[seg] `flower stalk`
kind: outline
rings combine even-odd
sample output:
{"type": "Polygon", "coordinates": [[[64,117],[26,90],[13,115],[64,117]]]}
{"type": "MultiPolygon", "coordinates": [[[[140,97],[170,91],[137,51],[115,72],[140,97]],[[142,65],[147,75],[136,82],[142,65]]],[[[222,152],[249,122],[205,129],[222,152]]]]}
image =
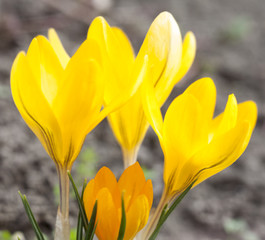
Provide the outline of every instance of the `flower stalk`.
{"type": "Polygon", "coordinates": [[[149,238],[154,231],[158,223],[164,208],[167,203],[166,193],[164,190],[158,205],[154,212],[151,216],[149,221],[145,229],[144,230],[143,235],[143,239],[149,239],[149,238]]]}
{"type": "Polygon", "coordinates": [[[66,167],[60,168],[62,167],[57,167],[58,176],[59,176],[60,196],[60,203],[57,214],[55,230],[55,240],[65,240],[69,239],[70,233],[69,212],[69,180],[68,176],[67,169],[66,167]]]}
{"type": "Polygon", "coordinates": [[[130,150],[123,148],[122,149],[123,158],[124,168],[125,169],[134,164],[137,160],[138,153],[139,149],[139,146],[136,146],[136,147],[130,150]]]}

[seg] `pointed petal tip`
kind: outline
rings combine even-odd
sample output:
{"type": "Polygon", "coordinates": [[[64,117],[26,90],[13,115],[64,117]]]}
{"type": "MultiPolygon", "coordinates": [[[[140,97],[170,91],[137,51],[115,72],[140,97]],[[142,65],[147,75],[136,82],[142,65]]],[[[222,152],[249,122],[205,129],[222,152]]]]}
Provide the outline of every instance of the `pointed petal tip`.
{"type": "Polygon", "coordinates": [[[56,33],[55,29],[53,28],[49,28],[48,31],[48,36],[50,36],[52,34],[56,33]]]}
{"type": "Polygon", "coordinates": [[[196,38],[193,32],[192,31],[188,31],[185,36],[185,39],[188,39],[190,43],[189,45],[194,46],[196,48],[197,43],[196,38]]]}

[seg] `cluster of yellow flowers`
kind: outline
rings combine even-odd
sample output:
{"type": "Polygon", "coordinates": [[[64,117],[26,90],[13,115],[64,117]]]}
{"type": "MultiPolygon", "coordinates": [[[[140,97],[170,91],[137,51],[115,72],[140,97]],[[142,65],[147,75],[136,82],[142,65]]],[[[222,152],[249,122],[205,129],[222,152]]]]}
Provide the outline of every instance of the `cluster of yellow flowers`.
{"type": "Polygon", "coordinates": [[[86,39],[71,58],[66,52],[55,31],[51,28],[48,33],[48,39],[43,36],[38,36],[32,40],[27,53],[20,52],[14,61],[11,73],[11,88],[15,103],[24,120],[36,135],[56,165],[60,180],[61,192],[61,200],[57,218],[57,235],[57,239],[67,239],[69,226],[68,217],[68,208],[69,180],[67,174],[79,153],[85,138],[106,116],[113,132],[122,149],[125,169],[118,182],[112,172],[106,167],[101,168],[94,179],[90,180],[84,192],[83,201],[88,220],[92,214],[94,203],[98,202],[96,234],[99,239],[108,240],[117,239],[121,222],[122,200],[123,198],[126,215],[126,225],[124,239],[133,239],[141,229],[145,228],[141,234],[141,239],[148,239],[153,232],[165,206],[169,205],[191,185],[193,187],[229,166],[239,158],[247,146],[256,122],[257,108],[255,102],[249,101],[238,104],[233,93],[229,96],[224,112],[214,118],[216,89],[212,80],[208,78],[200,79],[189,86],[185,92],[176,98],[169,107],[163,120],[160,110],[176,83],[182,79],[189,69],[195,57],[196,41],[193,33],[188,32],[183,40],[177,23],[170,13],[164,11],[153,22],[136,57],[130,42],[122,30],[116,27],[110,27],[103,17],[98,17],[91,23],[86,39]],[[149,213],[152,206],[153,192],[151,181],[145,179],[143,172],[137,161],[137,153],[147,131],[150,124],[158,136],[164,155],[164,191],[155,213],[149,218],[149,213]]]}

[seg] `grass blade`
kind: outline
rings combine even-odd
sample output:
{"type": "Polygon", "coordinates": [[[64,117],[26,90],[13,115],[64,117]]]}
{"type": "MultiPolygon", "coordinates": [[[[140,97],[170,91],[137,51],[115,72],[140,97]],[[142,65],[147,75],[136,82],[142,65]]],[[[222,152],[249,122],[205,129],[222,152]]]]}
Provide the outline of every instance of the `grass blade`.
{"type": "Polygon", "coordinates": [[[195,182],[195,181],[191,183],[185,190],[174,202],[171,206],[167,209],[164,208],[159,220],[159,221],[154,231],[151,236],[150,236],[148,240],[152,240],[156,239],[157,236],[162,226],[167,219],[168,217],[173,211],[176,207],[182,200],[186,195],[192,187],[195,182]]]}
{"type": "Polygon", "coordinates": [[[18,192],[20,196],[26,212],[28,216],[29,220],[30,221],[35,232],[36,236],[38,240],[45,240],[43,235],[40,229],[32,212],[29,204],[25,195],[23,195],[19,192],[18,192]]]}
{"type": "MultiPolygon", "coordinates": [[[[78,216],[77,231],[76,236],[76,240],[83,240],[83,232],[84,224],[83,219],[81,215],[80,210],[78,216]]],[[[81,196],[81,199],[83,199],[83,196],[84,190],[86,186],[87,180],[85,179],[83,184],[81,196]]]]}
{"type": "Polygon", "coordinates": [[[88,222],[85,212],[83,203],[81,198],[79,194],[73,179],[70,173],[70,171],[68,171],[68,175],[73,188],[75,193],[76,198],[78,203],[79,209],[82,219],[85,230],[86,232],[88,228],[88,222]]]}
{"type": "Polygon", "coordinates": [[[125,209],[123,195],[122,197],[122,215],[120,227],[119,232],[118,239],[116,240],[123,240],[125,232],[126,226],[126,214],[125,209]]]}
{"type": "Polygon", "coordinates": [[[88,229],[86,233],[86,240],[88,236],[88,239],[91,239],[91,235],[93,239],[92,233],[94,236],[93,232],[95,232],[95,226],[97,211],[97,200],[94,205],[90,220],[88,229]]]}

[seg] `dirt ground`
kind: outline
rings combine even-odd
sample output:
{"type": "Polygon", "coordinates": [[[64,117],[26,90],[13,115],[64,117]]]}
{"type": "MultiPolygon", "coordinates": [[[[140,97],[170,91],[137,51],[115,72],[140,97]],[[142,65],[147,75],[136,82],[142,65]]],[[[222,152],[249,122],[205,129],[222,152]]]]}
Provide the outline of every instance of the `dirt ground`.
{"type": "MultiPolygon", "coordinates": [[[[68,52],[72,54],[84,39],[90,22],[97,15],[103,15],[110,24],[119,26],[127,33],[137,52],[151,22],[162,11],[166,10],[171,12],[179,23],[183,35],[189,30],[194,32],[197,39],[198,47],[196,59],[188,75],[176,87],[171,95],[171,100],[180,93],[193,81],[203,76],[207,76],[213,78],[217,87],[217,113],[224,108],[228,94],[235,93],[239,102],[251,99],[257,102],[259,110],[257,126],[247,150],[233,166],[213,177],[192,190],[166,223],[158,239],[199,240],[265,240],[265,147],[264,143],[265,129],[265,5],[264,0],[163,0],[139,0],[135,1],[129,0],[56,0],[0,0],[0,230],[7,230],[11,232],[22,231],[28,239],[33,239],[33,234],[18,194],[18,190],[26,194],[42,230],[50,237],[55,221],[56,212],[57,182],[56,169],[39,142],[23,121],[14,105],[10,92],[9,79],[10,68],[18,51],[27,49],[32,38],[40,33],[46,35],[48,27],[54,27],[58,32],[68,52]]],[[[120,150],[105,120],[87,138],[81,156],[74,165],[73,172],[74,177],[86,176],[80,169],[88,169],[87,176],[92,177],[96,169],[104,165],[108,166],[119,176],[122,164],[120,150]]],[[[155,199],[154,206],[156,205],[162,190],[162,175],[163,155],[155,135],[150,129],[139,154],[139,162],[146,168],[151,170],[146,172],[153,180],[155,199]]],[[[75,201],[71,200],[70,210],[71,226],[75,226],[77,207],[75,201]]]]}

